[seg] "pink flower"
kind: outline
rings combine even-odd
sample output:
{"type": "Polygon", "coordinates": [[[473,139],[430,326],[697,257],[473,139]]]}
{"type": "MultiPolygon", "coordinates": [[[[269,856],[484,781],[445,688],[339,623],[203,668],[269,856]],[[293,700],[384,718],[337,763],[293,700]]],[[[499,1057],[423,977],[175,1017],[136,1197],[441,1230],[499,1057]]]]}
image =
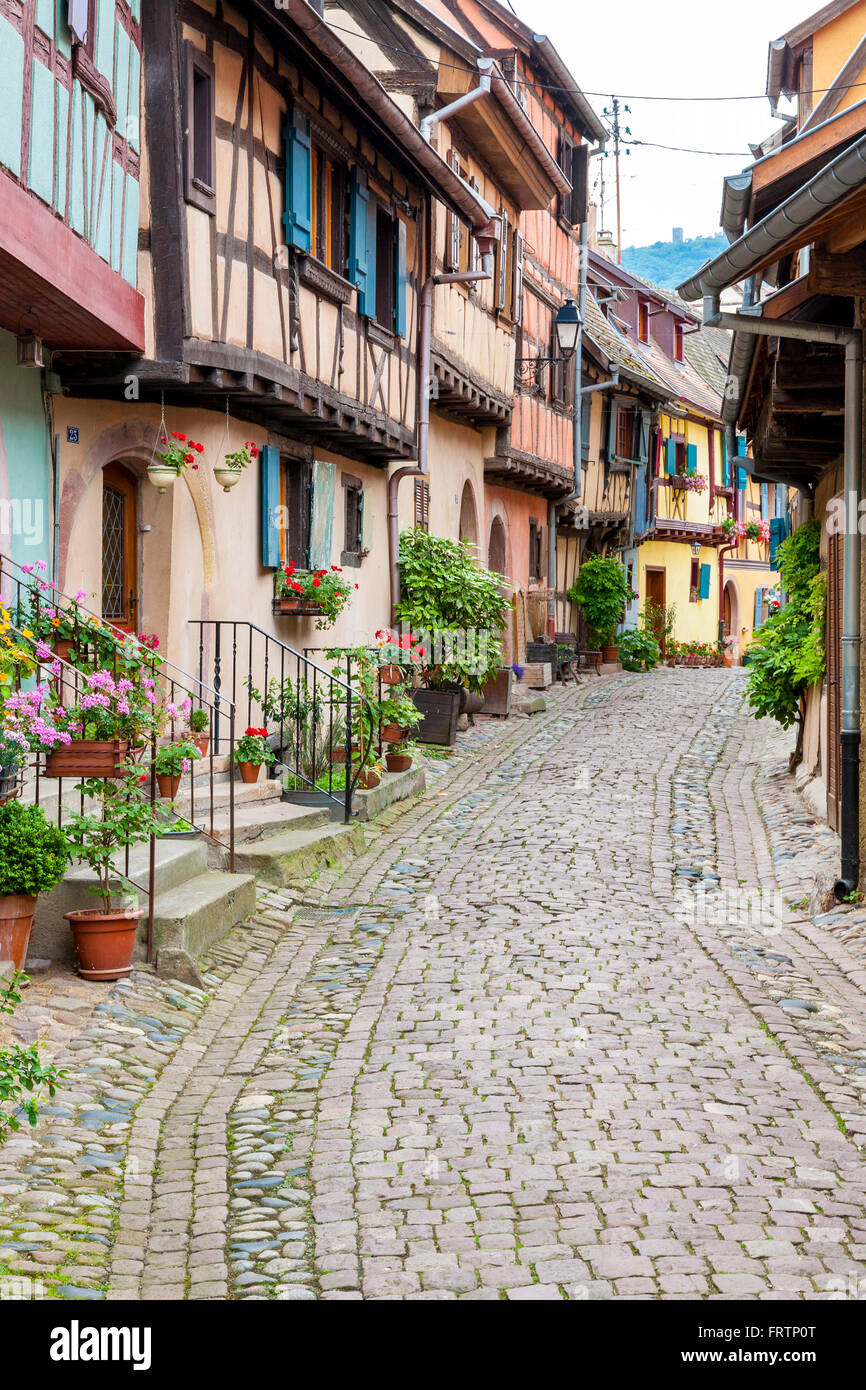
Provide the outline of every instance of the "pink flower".
{"type": "Polygon", "coordinates": [[[76,591],[74,597],[74,601],[79,602],[83,601],[87,596],[87,591],[80,589],[76,591]]]}
{"type": "Polygon", "coordinates": [[[35,566],[31,564],[22,565],[21,569],[24,574],[33,574],[35,566]]]}

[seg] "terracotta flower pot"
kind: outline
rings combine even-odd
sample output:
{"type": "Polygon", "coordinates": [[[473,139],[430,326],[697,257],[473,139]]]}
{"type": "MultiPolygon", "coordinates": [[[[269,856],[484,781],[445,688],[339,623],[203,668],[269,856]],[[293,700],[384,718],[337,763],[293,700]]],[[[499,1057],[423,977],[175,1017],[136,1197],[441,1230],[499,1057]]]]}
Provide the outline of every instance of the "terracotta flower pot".
{"type": "Polygon", "coordinates": [[[618,663],[619,644],[615,645],[603,645],[602,650],[602,658],[605,663],[618,663]]]}
{"type": "Polygon", "coordinates": [[[202,755],[202,757],[206,757],[208,752],[210,741],[210,733],[199,733],[195,734],[191,733],[188,736],[202,755]]]}
{"type": "Polygon", "coordinates": [[[381,780],[378,773],[370,769],[363,769],[358,778],[357,785],[358,789],[369,790],[373,789],[379,785],[381,780]]]}
{"type": "Polygon", "coordinates": [[[83,978],[97,980],[112,980],[124,977],[130,972],[138,924],[144,909],[113,909],[109,911],[86,909],[65,914],[74,935],[79,964],[79,973],[83,978]]]}
{"type": "Polygon", "coordinates": [[[400,743],[406,738],[406,730],[394,723],[389,723],[382,724],[381,733],[381,738],[384,742],[393,743],[400,743]]]}
{"type": "Polygon", "coordinates": [[[722,654],[722,660],[725,667],[732,667],[734,663],[734,658],[733,653],[727,651],[722,654]]]}
{"type": "Polygon", "coordinates": [[[331,762],[335,764],[343,764],[346,760],[346,749],[344,745],[337,745],[332,748],[331,753],[331,762]]]}
{"type": "Polygon", "coordinates": [[[274,599],[274,612],[278,615],[293,615],[316,616],[323,615],[323,609],[320,603],[310,598],[300,597],[283,597],[274,599]]]}
{"type": "Polygon", "coordinates": [[[408,771],[412,765],[412,758],[410,754],[393,751],[387,753],[385,759],[386,767],[389,772],[401,772],[408,771]]]}
{"type": "Polygon", "coordinates": [[[382,683],[391,685],[400,683],[403,679],[403,670],[398,664],[392,663],[383,664],[379,669],[379,673],[382,683]]]}
{"type": "Polygon", "coordinates": [[[161,774],[157,773],[156,776],[160,796],[166,798],[174,799],[177,795],[181,782],[181,774],[161,774]]]}
{"type": "Polygon", "coordinates": [[[22,895],[9,895],[0,898],[0,960],[12,960],[16,970],[23,970],[26,958],[37,900],[36,896],[22,895]]]}
{"type": "Polygon", "coordinates": [[[242,782],[250,784],[258,782],[261,765],[243,761],[239,761],[237,764],[241,774],[242,782]]]}

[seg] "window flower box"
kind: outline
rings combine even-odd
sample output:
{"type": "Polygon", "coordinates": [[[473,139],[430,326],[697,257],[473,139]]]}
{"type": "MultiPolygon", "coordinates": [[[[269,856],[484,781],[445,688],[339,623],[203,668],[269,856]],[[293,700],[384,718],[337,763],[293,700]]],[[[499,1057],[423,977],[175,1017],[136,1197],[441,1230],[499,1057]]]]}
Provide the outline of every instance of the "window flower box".
{"type": "Polygon", "coordinates": [[[126,769],[125,765],[129,750],[128,740],[110,740],[77,740],[65,746],[58,746],[48,753],[44,775],[51,778],[72,777],[79,779],[90,777],[112,778],[125,776],[126,769]]]}

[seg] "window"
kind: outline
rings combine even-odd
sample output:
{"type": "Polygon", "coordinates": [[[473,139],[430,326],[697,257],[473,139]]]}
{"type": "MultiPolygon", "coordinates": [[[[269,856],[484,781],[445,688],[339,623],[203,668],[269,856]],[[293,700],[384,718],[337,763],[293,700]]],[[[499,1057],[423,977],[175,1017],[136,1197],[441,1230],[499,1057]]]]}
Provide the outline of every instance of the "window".
{"type": "MultiPolygon", "coordinates": [[[[446,270],[450,272],[469,270],[469,247],[470,237],[468,228],[454,212],[448,211],[446,223],[446,245],[445,252],[446,270]]],[[[463,179],[468,182],[468,170],[462,157],[457,150],[451,149],[449,162],[453,170],[463,179]]]]}
{"type": "Polygon", "coordinates": [[[344,565],[359,565],[365,553],[363,546],[363,485],[360,479],[344,473],[341,478],[344,491],[344,519],[345,523],[344,546],[340,562],[344,565]]]}
{"type": "Polygon", "coordinates": [[[307,568],[309,561],[310,527],[312,495],[312,473],[310,465],[304,461],[284,458],[282,462],[280,503],[284,522],[281,537],[281,564],[292,562],[300,569],[307,568]]]}
{"type": "Polygon", "coordinates": [[[395,232],[394,219],[390,211],[379,205],[376,211],[376,234],[375,247],[376,269],[376,289],[375,318],[378,323],[390,331],[394,330],[396,276],[395,275],[395,232]]]}
{"type": "Polygon", "coordinates": [[[684,359],[684,332],[682,324],[676,324],[674,332],[674,357],[677,362],[682,362],[684,359]]]}
{"type": "Polygon", "coordinates": [[[649,305],[645,302],[640,302],[639,307],[639,320],[638,325],[640,341],[645,343],[649,342],[649,305]]]}
{"type": "Polygon", "coordinates": [[[552,326],[548,351],[552,361],[549,368],[549,393],[551,401],[558,404],[563,404],[566,400],[569,371],[569,363],[561,358],[556,329],[552,326]]]}
{"type": "Polygon", "coordinates": [[[316,258],[340,275],[346,273],[345,220],[347,180],[347,168],[314,144],[311,153],[312,215],[312,249],[316,258]]]}
{"type": "Polygon", "coordinates": [[[510,240],[509,221],[507,211],[503,208],[500,212],[500,237],[497,249],[497,275],[496,308],[504,313],[507,305],[508,293],[508,267],[510,240]]]}
{"type": "Polygon", "coordinates": [[[513,262],[513,300],[512,317],[515,324],[519,326],[522,321],[524,237],[519,230],[515,230],[514,237],[513,262]]]}
{"type": "Polygon", "coordinates": [[[414,524],[416,528],[429,532],[429,484],[425,478],[415,478],[414,483],[414,524]]]}
{"type": "Polygon", "coordinates": [[[618,461],[629,461],[635,457],[635,411],[620,406],[617,415],[617,426],[616,457],[618,461]]]}
{"type": "Polygon", "coordinates": [[[83,47],[86,54],[92,59],[95,47],[96,31],[96,0],[68,0],[67,7],[67,23],[72,32],[74,41],[83,47]]]}
{"type": "Polygon", "coordinates": [[[587,183],[589,146],[576,143],[570,135],[563,131],[558,136],[557,162],[572,184],[572,190],[569,194],[557,194],[557,216],[572,226],[587,220],[587,210],[588,188],[587,183]]]}
{"type": "Polygon", "coordinates": [[[530,518],[529,525],[529,577],[530,581],[540,582],[543,574],[542,561],[542,529],[535,518],[530,518]]]}
{"type": "Polygon", "coordinates": [[[698,558],[691,559],[690,580],[690,602],[697,602],[699,597],[700,589],[700,563],[698,558]]]}
{"type": "Polygon", "coordinates": [[[185,94],[185,195],[187,201],[209,213],[215,213],[215,124],[214,101],[214,65],[207,55],[188,43],[185,94]]]}

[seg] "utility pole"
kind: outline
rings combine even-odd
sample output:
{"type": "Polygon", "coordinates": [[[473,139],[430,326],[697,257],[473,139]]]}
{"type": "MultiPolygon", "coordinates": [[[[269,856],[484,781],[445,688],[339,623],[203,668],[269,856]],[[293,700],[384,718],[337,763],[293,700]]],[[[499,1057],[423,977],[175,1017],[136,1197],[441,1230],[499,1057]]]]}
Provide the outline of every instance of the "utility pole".
{"type": "MultiPolygon", "coordinates": [[[[616,199],[617,245],[617,264],[622,263],[621,181],[620,174],[620,162],[622,135],[631,135],[630,127],[620,127],[620,114],[630,114],[630,106],[621,104],[618,96],[611,96],[612,108],[604,108],[603,113],[613,123],[611,132],[614,142],[616,199]]],[[[630,155],[631,151],[627,147],[625,154],[630,155]]]]}

